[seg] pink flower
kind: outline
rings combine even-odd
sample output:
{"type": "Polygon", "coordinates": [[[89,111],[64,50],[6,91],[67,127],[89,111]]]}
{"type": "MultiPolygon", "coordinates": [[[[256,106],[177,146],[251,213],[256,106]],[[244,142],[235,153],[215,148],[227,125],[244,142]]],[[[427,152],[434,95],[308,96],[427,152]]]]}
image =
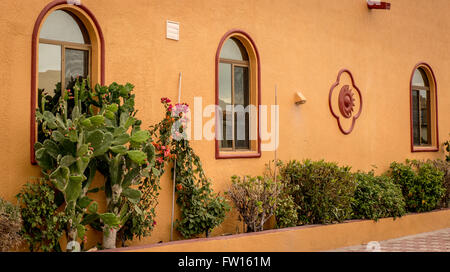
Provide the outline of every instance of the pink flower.
{"type": "Polygon", "coordinates": [[[170,154],[170,150],[168,149],[167,148],[164,152],[164,157],[168,157],[170,154]]]}
{"type": "Polygon", "coordinates": [[[162,97],[164,98],[161,98],[161,103],[169,103],[172,101],[168,98],[166,97],[162,97]]]}
{"type": "Polygon", "coordinates": [[[163,158],[161,157],[159,157],[155,160],[159,163],[162,164],[163,162],[163,158]]]}

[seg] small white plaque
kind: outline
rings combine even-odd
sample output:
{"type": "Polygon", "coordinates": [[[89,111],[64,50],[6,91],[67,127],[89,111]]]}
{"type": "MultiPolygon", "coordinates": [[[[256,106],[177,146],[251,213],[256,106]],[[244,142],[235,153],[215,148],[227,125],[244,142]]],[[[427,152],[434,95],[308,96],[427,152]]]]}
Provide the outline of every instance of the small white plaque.
{"type": "Polygon", "coordinates": [[[166,24],[166,38],[168,39],[177,40],[178,42],[179,38],[180,27],[178,22],[171,21],[167,21],[166,24]]]}

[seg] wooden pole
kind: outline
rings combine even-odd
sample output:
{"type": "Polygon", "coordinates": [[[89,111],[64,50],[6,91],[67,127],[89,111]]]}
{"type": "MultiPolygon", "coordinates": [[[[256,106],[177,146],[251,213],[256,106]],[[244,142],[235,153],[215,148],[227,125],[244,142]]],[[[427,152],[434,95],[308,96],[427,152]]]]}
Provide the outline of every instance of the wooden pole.
{"type": "MultiPolygon", "coordinates": [[[[172,205],[171,222],[170,237],[170,241],[173,241],[173,237],[174,219],[174,211],[175,201],[176,173],[176,159],[175,159],[173,167],[174,167],[173,178],[173,182],[172,201],[172,205]]],[[[181,88],[182,78],[182,74],[180,71],[179,78],[178,99],[178,103],[182,102],[181,101],[181,88]]]]}

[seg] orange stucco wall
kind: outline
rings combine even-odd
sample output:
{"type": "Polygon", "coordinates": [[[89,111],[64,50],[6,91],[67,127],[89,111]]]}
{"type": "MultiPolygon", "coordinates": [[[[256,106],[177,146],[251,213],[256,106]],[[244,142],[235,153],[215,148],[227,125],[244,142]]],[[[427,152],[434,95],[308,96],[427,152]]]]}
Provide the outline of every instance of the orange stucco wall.
{"type": "MultiPolygon", "coordinates": [[[[355,169],[369,170],[374,164],[383,172],[392,161],[410,158],[444,158],[443,149],[435,153],[410,153],[410,121],[409,84],[413,66],[423,60],[432,66],[437,79],[439,118],[439,137],[441,142],[449,138],[450,126],[450,52],[448,48],[450,41],[450,19],[448,15],[449,0],[392,0],[391,11],[369,11],[364,0],[329,1],[325,0],[245,0],[175,0],[82,0],[83,4],[91,10],[99,22],[105,37],[106,61],[106,82],[134,83],[140,118],[148,125],[155,123],[163,116],[159,98],[165,95],[175,100],[178,92],[178,74],[183,71],[183,91],[182,100],[192,105],[194,96],[203,96],[203,105],[214,104],[215,96],[215,55],[220,38],[231,29],[242,29],[252,37],[259,51],[261,64],[262,104],[274,104],[273,88],[278,85],[280,112],[280,143],[277,157],[284,160],[309,158],[328,160],[350,165],[355,169]],[[341,133],[328,107],[328,93],[341,68],[350,69],[364,98],[364,108],[353,132],[346,137],[341,133]],[[165,20],[179,21],[181,26],[180,41],[165,39],[165,20]],[[293,105],[296,91],[301,91],[309,101],[300,106],[293,105]]],[[[50,0],[2,0],[0,4],[0,31],[1,35],[0,58],[0,144],[1,148],[0,163],[1,183],[0,196],[12,201],[23,184],[39,174],[39,167],[30,165],[29,136],[31,61],[31,37],[36,18],[50,0]]],[[[273,152],[264,152],[260,159],[215,160],[214,141],[194,141],[193,146],[201,157],[206,174],[211,177],[216,191],[227,190],[232,174],[260,174],[268,161],[274,158],[273,152]]],[[[139,244],[169,240],[171,202],[171,183],[167,175],[163,181],[158,210],[157,226],[151,237],[132,243],[139,244]]],[[[236,233],[236,227],[242,228],[234,212],[213,234],[236,233]]]]}

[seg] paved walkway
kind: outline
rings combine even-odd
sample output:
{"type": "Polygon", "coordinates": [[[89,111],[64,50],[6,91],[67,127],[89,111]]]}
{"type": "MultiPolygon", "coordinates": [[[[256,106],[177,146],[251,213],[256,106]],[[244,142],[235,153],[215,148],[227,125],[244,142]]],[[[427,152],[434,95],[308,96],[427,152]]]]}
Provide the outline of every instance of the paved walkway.
{"type": "Polygon", "coordinates": [[[363,245],[349,247],[332,250],[330,252],[404,252],[450,252],[450,228],[441,230],[409,236],[399,238],[390,240],[376,242],[376,241],[363,245]]]}

